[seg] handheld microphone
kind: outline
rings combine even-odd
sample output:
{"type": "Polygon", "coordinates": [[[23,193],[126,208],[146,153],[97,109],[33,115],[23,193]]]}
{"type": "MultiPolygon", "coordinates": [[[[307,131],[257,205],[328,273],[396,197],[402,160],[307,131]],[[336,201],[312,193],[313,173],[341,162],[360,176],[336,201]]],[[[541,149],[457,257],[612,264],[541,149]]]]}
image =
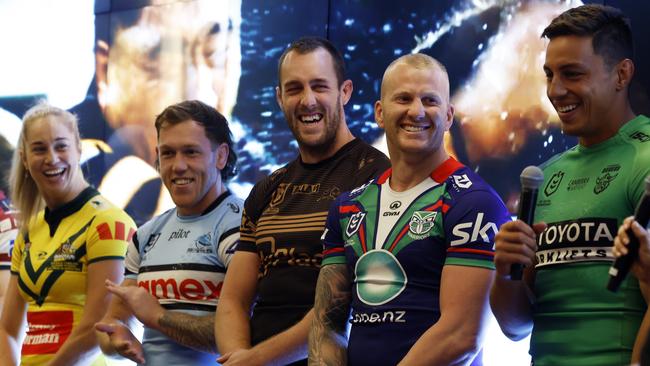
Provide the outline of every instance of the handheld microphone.
{"type": "MultiPolygon", "coordinates": [[[[521,189],[517,218],[522,221],[531,226],[534,222],[534,213],[536,205],[538,193],[538,190],[544,179],[544,175],[541,169],[535,166],[527,166],[520,175],[521,189]]],[[[523,272],[523,264],[512,264],[510,275],[512,280],[521,280],[523,272]]]]}
{"type": "MultiPolygon", "coordinates": [[[[612,292],[616,292],[628,273],[637,257],[638,257],[639,243],[638,239],[631,228],[627,228],[626,232],[629,239],[628,248],[628,254],[622,256],[617,258],[609,269],[609,280],[606,288],[612,292]]],[[[645,193],[639,202],[634,215],[635,220],[644,228],[646,228],[650,219],[650,175],[645,178],[645,193]]]]}

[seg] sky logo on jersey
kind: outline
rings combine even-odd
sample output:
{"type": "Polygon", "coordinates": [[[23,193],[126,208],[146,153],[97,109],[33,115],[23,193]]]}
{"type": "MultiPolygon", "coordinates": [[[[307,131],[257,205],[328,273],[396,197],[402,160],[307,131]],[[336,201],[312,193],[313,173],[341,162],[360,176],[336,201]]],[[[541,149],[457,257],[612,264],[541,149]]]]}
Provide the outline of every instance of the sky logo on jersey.
{"type": "Polygon", "coordinates": [[[351,216],[347,226],[346,229],[346,234],[348,237],[352,237],[359,229],[360,228],[364,218],[365,218],[366,214],[365,212],[357,212],[351,216]]]}
{"type": "Polygon", "coordinates": [[[357,261],[355,268],[355,276],[357,284],[356,289],[358,298],[366,304],[374,306],[381,305],[389,302],[403,292],[406,287],[407,281],[407,277],[403,268],[395,256],[388,251],[381,249],[369,251],[361,256],[357,261]]]}
{"type": "Polygon", "coordinates": [[[462,174],[464,175],[453,175],[453,179],[456,186],[460,188],[466,189],[472,186],[472,181],[468,178],[467,174],[462,174]]]}
{"type": "Polygon", "coordinates": [[[486,243],[491,243],[491,238],[490,233],[492,233],[492,237],[497,233],[498,229],[495,223],[489,221],[483,224],[484,213],[479,211],[474,222],[467,222],[458,224],[452,229],[452,233],[457,239],[451,241],[450,246],[457,246],[478,241],[479,237],[486,243]]]}
{"type": "Polygon", "coordinates": [[[426,238],[434,226],[435,222],[438,212],[436,211],[432,212],[428,211],[415,211],[413,214],[409,223],[409,231],[408,233],[411,238],[415,240],[420,240],[426,238]]]}

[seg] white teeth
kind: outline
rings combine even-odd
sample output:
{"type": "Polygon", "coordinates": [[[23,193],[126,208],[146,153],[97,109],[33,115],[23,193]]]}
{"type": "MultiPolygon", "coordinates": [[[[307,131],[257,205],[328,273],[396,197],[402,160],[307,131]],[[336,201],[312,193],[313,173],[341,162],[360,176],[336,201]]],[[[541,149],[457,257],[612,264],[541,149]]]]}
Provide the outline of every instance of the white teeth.
{"type": "Polygon", "coordinates": [[[419,132],[428,129],[428,126],[419,126],[406,125],[402,126],[402,128],[409,132],[419,132]]]}
{"type": "Polygon", "coordinates": [[[45,171],[44,174],[49,177],[58,175],[63,173],[64,172],[64,168],[58,168],[60,169],[56,169],[45,171]]]}
{"type": "Polygon", "coordinates": [[[322,114],[316,113],[318,114],[314,114],[303,116],[301,116],[300,119],[301,121],[307,123],[311,123],[316,122],[321,120],[323,116],[322,114]]]}
{"type": "Polygon", "coordinates": [[[562,106],[558,106],[557,109],[558,112],[565,113],[569,112],[577,108],[578,105],[576,104],[571,104],[573,105],[562,106]]]}
{"type": "Polygon", "coordinates": [[[189,184],[192,180],[188,178],[179,178],[177,179],[173,179],[173,181],[172,181],[174,184],[181,185],[189,184]]]}

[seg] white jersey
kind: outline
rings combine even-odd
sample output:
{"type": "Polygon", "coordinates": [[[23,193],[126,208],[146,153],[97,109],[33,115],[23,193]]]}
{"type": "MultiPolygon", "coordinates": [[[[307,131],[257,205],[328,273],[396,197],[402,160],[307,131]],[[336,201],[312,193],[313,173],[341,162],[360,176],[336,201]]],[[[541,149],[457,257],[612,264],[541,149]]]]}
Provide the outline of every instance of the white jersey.
{"type": "Polygon", "coordinates": [[[11,265],[10,256],[14,241],[18,233],[17,224],[15,218],[8,213],[9,209],[8,201],[4,198],[4,194],[0,190],[0,270],[9,270],[11,265]]]}
{"type": "MultiPolygon", "coordinates": [[[[187,217],[179,217],[175,208],[154,218],[139,228],[127,251],[125,263],[126,271],[126,278],[135,279],[138,285],[146,289],[159,300],[160,304],[167,309],[189,313],[200,316],[207,315],[215,311],[228,264],[239,240],[239,229],[243,204],[241,200],[227,192],[221,195],[202,215],[187,217]]],[[[180,345],[158,331],[145,327],[143,345],[147,365],[192,365],[215,364],[215,355],[200,352],[180,345]]]]}

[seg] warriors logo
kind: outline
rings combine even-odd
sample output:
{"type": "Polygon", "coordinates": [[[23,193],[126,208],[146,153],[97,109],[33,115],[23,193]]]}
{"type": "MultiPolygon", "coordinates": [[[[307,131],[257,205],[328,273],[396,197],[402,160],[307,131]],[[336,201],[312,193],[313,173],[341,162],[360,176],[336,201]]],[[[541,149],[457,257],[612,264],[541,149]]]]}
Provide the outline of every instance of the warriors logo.
{"type": "Polygon", "coordinates": [[[409,225],[409,236],[415,240],[419,240],[425,238],[434,226],[435,221],[438,212],[422,211],[416,211],[411,218],[409,225]]]}

